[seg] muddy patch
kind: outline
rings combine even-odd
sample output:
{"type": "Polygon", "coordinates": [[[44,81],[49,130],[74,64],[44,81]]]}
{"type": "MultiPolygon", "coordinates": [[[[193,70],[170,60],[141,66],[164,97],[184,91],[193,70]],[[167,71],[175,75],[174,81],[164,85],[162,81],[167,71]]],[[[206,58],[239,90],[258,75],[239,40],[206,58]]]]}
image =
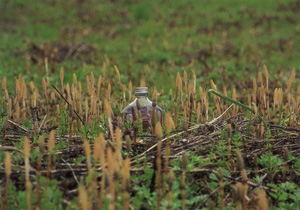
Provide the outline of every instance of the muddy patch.
{"type": "Polygon", "coordinates": [[[69,59],[82,59],[86,61],[86,62],[90,61],[90,57],[96,52],[96,48],[86,44],[82,43],[70,44],[66,44],[58,42],[53,43],[47,42],[45,42],[40,45],[39,45],[34,42],[30,40],[25,40],[25,44],[27,45],[26,55],[27,54],[29,58],[32,62],[40,64],[44,62],[45,58],[47,58],[49,62],[52,62],[59,63],[69,59]]]}

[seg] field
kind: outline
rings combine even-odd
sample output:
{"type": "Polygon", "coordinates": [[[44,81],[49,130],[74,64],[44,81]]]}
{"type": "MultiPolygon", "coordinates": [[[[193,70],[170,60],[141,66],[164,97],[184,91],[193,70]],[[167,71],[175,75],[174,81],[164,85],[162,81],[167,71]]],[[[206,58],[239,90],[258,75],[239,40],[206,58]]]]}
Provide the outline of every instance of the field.
{"type": "Polygon", "coordinates": [[[2,0],[0,11],[0,79],[2,88],[0,103],[0,209],[194,209],[300,209],[300,19],[300,1],[266,0],[189,1],[83,0],[8,1],[2,0]],[[132,120],[128,120],[121,112],[123,108],[135,99],[135,87],[149,87],[149,99],[153,101],[152,107],[160,106],[164,109],[162,123],[155,114],[150,113],[148,129],[144,131],[141,106],[134,110],[132,120]]]}

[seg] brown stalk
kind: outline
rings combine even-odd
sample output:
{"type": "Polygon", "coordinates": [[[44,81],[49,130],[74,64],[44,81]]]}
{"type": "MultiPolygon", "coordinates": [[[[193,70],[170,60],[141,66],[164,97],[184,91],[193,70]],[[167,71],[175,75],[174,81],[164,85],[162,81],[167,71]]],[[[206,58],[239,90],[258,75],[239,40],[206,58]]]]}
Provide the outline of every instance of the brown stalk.
{"type": "Polygon", "coordinates": [[[90,210],[92,209],[91,206],[88,195],[84,186],[82,182],[81,182],[79,186],[79,203],[81,207],[82,210],[90,210]]]}
{"type": "Polygon", "coordinates": [[[121,173],[122,173],[122,188],[123,200],[122,204],[123,206],[123,210],[129,210],[129,204],[130,196],[129,192],[130,188],[130,160],[128,156],[127,156],[123,162],[123,165],[121,173]]]}
{"type": "Polygon", "coordinates": [[[25,175],[26,183],[27,201],[27,209],[30,210],[31,210],[31,184],[29,176],[30,166],[29,160],[30,156],[30,145],[29,138],[27,137],[25,137],[24,146],[23,153],[24,151],[25,161],[25,175]]]}
{"type": "Polygon", "coordinates": [[[132,82],[130,79],[128,87],[129,93],[129,99],[127,100],[131,101],[132,95],[132,82]]]}
{"type": "Polygon", "coordinates": [[[181,189],[182,205],[182,210],[185,210],[186,208],[186,191],[185,186],[186,172],[188,160],[186,152],[184,152],[182,156],[182,161],[181,163],[183,172],[182,170],[182,176],[181,189]]]}
{"type": "Polygon", "coordinates": [[[146,87],[145,77],[143,75],[142,78],[140,80],[140,87],[146,87]]]}
{"type": "Polygon", "coordinates": [[[121,153],[122,147],[122,135],[121,131],[119,127],[117,127],[115,131],[116,139],[115,151],[116,157],[115,157],[117,161],[120,165],[121,167],[122,163],[122,157],[121,153]]]}
{"type": "Polygon", "coordinates": [[[151,122],[152,130],[153,142],[155,142],[155,133],[156,135],[155,130],[156,130],[155,125],[155,119],[156,111],[157,99],[158,95],[157,97],[157,91],[155,87],[153,94],[152,105],[152,115],[151,122]]]}
{"type": "Polygon", "coordinates": [[[195,100],[194,101],[194,105],[193,103],[194,110],[196,107],[196,75],[194,71],[195,70],[192,70],[193,78],[193,88],[194,86],[192,93],[193,91],[193,96],[195,100]]]}
{"type": "Polygon", "coordinates": [[[223,177],[222,168],[220,167],[218,172],[215,173],[219,180],[219,186],[220,202],[221,202],[220,205],[220,209],[223,210],[224,210],[225,206],[224,193],[224,182],[223,177]]]}
{"type": "Polygon", "coordinates": [[[64,92],[64,69],[62,66],[60,70],[60,75],[61,87],[61,91],[64,92]]]}
{"type": "Polygon", "coordinates": [[[177,102],[178,92],[180,87],[180,83],[181,81],[179,72],[177,73],[176,84],[176,88],[174,100],[174,119],[176,132],[178,129],[178,113],[177,106],[178,106],[177,102]]]}
{"type": "Polygon", "coordinates": [[[187,73],[185,69],[184,70],[183,76],[184,78],[185,92],[185,98],[188,98],[188,86],[187,73]]]}
{"type": "Polygon", "coordinates": [[[100,93],[102,81],[102,75],[100,75],[98,79],[97,86],[97,97],[99,101],[100,98],[100,93]]]}
{"type": "Polygon", "coordinates": [[[40,181],[42,165],[42,158],[44,151],[45,141],[43,136],[40,136],[39,139],[39,152],[37,164],[37,183],[36,190],[37,198],[36,209],[39,210],[41,209],[40,203],[42,194],[41,195],[40,187],[41,189],[40,181]]]}
{"type": "Polygon", "coordinates": [[[231,157],[231,144],[232,132],[232,128],[231,124],[228,124],[227,127],[227,134],[228,138],[227,147],[227,155],[228,153],[227,159],[229,160],[231,157]]]}
{"type": "Polygon", "coordinates": [[[7,113],[8,119],[11,119],[12,117],[12,99],[9,99],[7,105],[7,113]]]}
{"type": "Polygon", "coordinates": [[[131,109],[134,123],[134,143],[138,142],[137,141],[138,126],[137,119],[137,115],[136,110],[133,106],[131,109]]]}
{"type": "Polygon", "coordinates": [[[248,196],[247,195],[248,187],[247,180],[248,182],[247,174],[245,169],[244,162],[243,158],[240,152],[238,151],[236,152],[237,160],[237,164],[241,174],[242,180],[242,182],[240,186],[239,186],[241,193],[242,197],[242,201],[243,209],[246,210],[247,210],[247,204],[249,200],[248,196]]]}
{"type": "Polygon", "coordinates": [[[105,191],[106,179],[107,175],[106,175],[105,158],[105,140],[103,134],[104,133],[100,133],[99,138],[100,143],[99,158],[102,171],[101,182],[99,197],[99,209],[101,209],[103,204],[104,193],[105,191]]]}
{"type": "Polygon", "coordinates": [[[155,127],[156,131],[157,139],[158,137],[157,154],[156,160],[157,170],[157,210],[161,209],[160,208],[161,202],[161,178],[162,170],[161,153],[161,148],[162,144],[161,140],[163,136],[162,130],[160,122],[157,122],[155,127]]]}
{"type": "Polygon", "coordinates": [[[7,209],[7,202],[8,198],[9,186],[10,176],[12,171],[11,166],[12,166],[11,161],[11,153],[7,152],[5,152],[5,171],[6,177],[5,192],[2,205],[2,209],[5,210],[7,209]]]}
{"type": "Polygon", "coordinates": [[[113,152],[111,147],[108,147],[107,150],[107,158],[108,168],[108,172],[109,178],[108,176],[109,184],[109,191],[110,199],[108,207],[109,210],[113,210],[114,209],[114,205],[116,201],[116,190],[117,192],[116,186],[117,188],[116,183],[118,179],[118,174],[116,170],[116,162],[114,158],[113,152]]]}
{"type": "Polygon", "coordinates": [[[180,101],[179,104],[181,112],[183,110],[182,101],[183,90],[182,85],[182,80],[180,76],[179,79],[181,81],[178,82],[179,86],[179,89],[178,90],[180,94],[180,98],[179,96],[180,101]]]}
{"type": "MultiPolygon", "coordinates": [[[[170,153],[170,142],[169,138],[166,142],[165,151],[165,158],[164,173],[164,177],[165,177],[163,181],[163,197],[165,197],[166,193],[166,178],[168,174],[169,159],[170,153]]],[[[170,133],[174,127],[174,123],[172,119],[171,112],[169,112],[166,114],[165,121],[165,126],[167,134],[168,137],[170,133]]]]}
{"type": "Polygon", "coordinates": [[[255,189],[254,190],[251,197],[251,207],[254,209],[264,210],[268,210],[269,209],[268,204],[267,195],[265,191],[261,185],[260,187],[259,187],[255,189]]]}
{"type": "Polygon", "coordinates": [[[201,119],[201,102],[198,102],[197,107],[197,124],[199,124],[201,119]]]}
{"type": "Polygon", "coordinates": [[[91,167],[92,169],[91,160],[91,150],[90,145],[87,139],[83,139],[84,143],[84,149],[87,159],[87,161],[88,175],[92,174],[91,173],[91,167]]]}
{"type": "Polygon", "coordinates": [[[51,160],[52,156],[51,154],[55,145],[55,130],[52,130],[50,133],[48,143],[48,157],[47,170],[46,183],[45,190],[46,192],[48,187],[50,176],[51,178],[51,160]]]}
{"type": "Polygon", "coordinates": [[[125,107],[127,103],[126,102],[126,85],[124,85],[126,84],[122,85],[122,90],[123,96],[120,110],[124,109],[122,108],[125,107]]]}
{"type": "Polygon", "coordinates": [[[188,119],[188,105],[187,101],[185,101],[185,105],[183,111],[184,113],[183,114],[184,116],[183,129],[185,132],[184,136],[185,135],[186,136],[189,134],[186,132],[188,129],[188,122],[189,124],[188,119]]]}
{"type": "Polygon", "coordinates": [[[111,116],[112,112],[110,104],[105,98],[104,101],[104,106],[106,115],[108,120],[108,124],[112,140],[113,144],[115,144],[115,140],[113,131],[112,120],[111,116]]]}
{"type": "Polygon", "coordinates": [[[168,189],[168,201],[167,210],[171,210],[172,206],[172,188],[174,177],[174,173],[172,169],[171,169],[168,174],[167,178],[165,179],[167,179],[168,189]]]}
{"type": "MultiPolygon", "coordinates": [[[[237,89],[233,88],[232,95],[232,99],[235,100],[236,100],[236,90],[237,89]]],[[[236,113],[236,107],[237,106],[233,105],[232,114],[233,117],[236,113]]]]}
{"type": "Polygon", "coordinates": [[[192,120],[193,109],[194,101],[194,96],[192,83],[190,87],[188,88],[190,89],[189,93],[190,91],[189,96],[189,115],[188,113],[189,117],[188,124],[186,125],[188,125],[187,129],[191,126],[192,120]]]}
{"type": "Polygon", "coordinates": [[[172,96],[173,94],[172,89],[170,89],[169,94],[169,108],[168,108],[171,113],[172,111],[172,96]]]}
{"type": "Polygon", "coordinates": [[[46,73],[47,80],[47,84],[49,87],[50,83],[50,78],[48,64],[48,59],[46,56],[44,60],[46,73]]]}
{"type": "Polygon", "coordinates": [[[269,74],[267,69],[265,65],[263,66],[264,70],[264,73],[266,81],[266,89],[265,87],[266,91],[265,89],[266,95],[266,116],[267,114],[266,118],[268,119],[270,118],[269,105],[270,104],[269,99],[269,83],[268,78],[269,80],[269,74]]]}

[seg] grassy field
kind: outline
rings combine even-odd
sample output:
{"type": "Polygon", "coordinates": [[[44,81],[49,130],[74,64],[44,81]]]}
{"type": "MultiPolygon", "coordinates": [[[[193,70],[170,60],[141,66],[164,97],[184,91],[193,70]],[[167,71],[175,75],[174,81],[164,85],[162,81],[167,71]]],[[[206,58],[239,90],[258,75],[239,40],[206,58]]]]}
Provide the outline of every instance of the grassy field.
{"type": "Polygon", "coordinates": [[[300,1],[267,0],[263,1],[214,0],[192,1],[158,1],[112,0],[108,1],[82,0],[9,1],[2,0],[0,11],[0,79],[2,86],[0,113],[1,130],[0,149],[0,209],[195,209],[300,209],[300,123],[300,1]],[[138,109],[132,125],[119,112],[133,99],[134,87],[149,86],[149,98],[165,109],[162,126],[155,118],[151,117],[150,134],[144,134],[138,109]]]}
{"type": "MultiPolygon", "coordinates": [[[[202,1],[105,1],[100,3],[96,1],[36,1],[26,2],[17,0],[6,3],[2,14],[0,75],[11,77],[22,73],[28,81],[39,81],[45,73],[42,54],[31,49],[32,41],[38,46],[48,43],[52,45],[66,45],[70,48],[77,44],[83,44],[93,48],[79,51],[77,56],[70,56],[64,59],[68,51],[58,48],[61,52],[56,53],[54,60],[63,61],[53,65],[51,72],[51,82],[55,83],[58,79],[58,72],[62,65],[65,69],[67,83],[71,81],[74,72],[79,80],[83,80],[87,74],[93,71],[96,77],[101,74],[103,63],[108,61],[107,72],[110,79],[116,79],[112,65],[117,65],[122,73],[122,83],[128,83],[131,79],[135,87],[139,85],[140,78],[145,77],[148,86],[168,89],[175,84],[175,78],[170,77],[185,68],[188,72],[193,69],[197,76],[197,81],[204,86],[209,85],[209,80],[214,79],[217,84],[229,87],[246,86],[247,80],[242,79],[255,76],[261,70],[264,63],[268,67],[271,76],[276,77],[280,71],[289,72],[294,67],[299,71],[300,33],[298,13],[300,9],[298,1],[202,1]],[[41,65],[30,64],[28,56],[34,57],[41,65]],[[149,65],[150,73],[145,70],[145,65],[149,65]],[[166,79],[171,82],[165,84],[166,79]]],[[[284,74],[285,79],[289,76],[284,74]]]]}

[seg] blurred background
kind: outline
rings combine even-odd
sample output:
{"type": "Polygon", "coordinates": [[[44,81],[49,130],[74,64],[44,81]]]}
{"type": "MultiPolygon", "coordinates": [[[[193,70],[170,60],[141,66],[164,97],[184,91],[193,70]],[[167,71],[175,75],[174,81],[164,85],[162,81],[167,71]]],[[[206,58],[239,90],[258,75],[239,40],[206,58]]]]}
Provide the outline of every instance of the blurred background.
{"type": "Polygon", "coordinates": [[[269,70],[271,83],[275,86],[288,79],[292,68],[296,67],[296,83],[299,84],[300,56],[300,1],[292,0],[251,0],[246,1],[230,0],[223,1],[215,0],[188,1],[176,0],[154,0],[150,1],[136,0],[70,0],[66,1],[54,0],[33,0],[29,1],[17,0],[12,1],[2,0],[1,4],[0,59],[0,80],[4,76],[8,77],[8,87],[14,83],[13,78],[20,74],[24,75],[26,81],[33,81],[41,86],[41,77],[45,77],[45,58],[47,58],[50,71],[51,84],[59,84],[59,70],[64,66],[66,82],[71,82],[73,73],[76,73],[78,80],[84,81],[86,75],[93,71],[96,77],[103,73],[112,84],[118,80],[112,65],[118,66],[123,84],[127,84],[131,79],[134,86],[139,86],[142,80],[150,87],[157,86],[158,89],[168,89],[174,87],[177,72],[187,71],[189,78],[192,77],[191,69],[197,74],[197,83],[202,86],[208,86],[211,78],[219,86],[242,88],[249,88],[252,84],[252,80],[265,64],[269,70]]]}

